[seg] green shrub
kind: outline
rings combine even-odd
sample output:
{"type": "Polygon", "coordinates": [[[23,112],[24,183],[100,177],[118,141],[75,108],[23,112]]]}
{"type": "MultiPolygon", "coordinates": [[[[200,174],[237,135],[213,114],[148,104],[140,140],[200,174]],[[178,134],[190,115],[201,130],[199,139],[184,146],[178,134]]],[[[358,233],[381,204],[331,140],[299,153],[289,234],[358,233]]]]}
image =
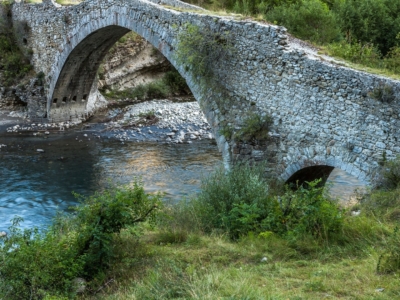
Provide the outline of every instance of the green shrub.
{"type": "Polygon", "coordinates": [[[254,140],[264,140],[268,138],[268,133],[271,129],[273,122],[272,118],[268,115],[264,116],[259,116],[261,115],[254,113],[250,113],[245,119],[242,127],[239,131],[234,134],[234,139],[238,141],[243,141],[248,142],[254,140]]]}
{"type": "Polygon", "coordinates": [[[395,40],[396,36],[400,31],[400,2],[391,0],[346,0],[342,1],[336,1],[336,5],[334,6],[334,10],[338,17],[342,31],[345,35],[347,40],[352,43],[360,41],[362,44],[371,43],[377,46],[380,52],[384,55],[395,45],[395,40]]]}
{"type": "Polygon", "coordinates": [[[318,241],[326,241],[341,231],[343,223],[343,214],[337,203],[326,197],[322,187],[318,187],[319,181],[310,182],[307,187],[300,186],[296,191],[286,188],[281,196],[272,195],[265,179],[262,166],[252,167],[247,164],[233,166],[229,172],[220,169],[203,181],[201,191],[197,199],[192,200],[192,209],[196,210],[198,218],[204,230],[210,232],[216,229],[226,231],[233,240],[250,232],[257,233],[269,231],[294,240],[308,236],[318,241]]]}
{"type": "Polygon", "coordinates": [[[397,226],[389,237],[386,242],[383,252],[379,258],[377,265],[377,273],[389,273],[397,271],[400,269],[400,236],[399,229],[397,226]]]}
{"type": "Polygon", "coordinates": [[[11,15],[10,4],[7,0],[6,2],[0,2],[0,5],[6,13],[7,17],[4,19],[0,19],[0,70],[3,74],[4,83],[8,86],[15,84],[32,70],[28,56],[31,53],[25,53],[18,47],[17,38],[20,38],[20,31],[22,30],[28,31],[29,29],[26,22],[17,23],[17,28],[13,28],[11,20],[11,15]]]}
{"type": "Polygon", "coordinates": [[[73,286],[73,279],[79,276],[88,279],[92,279],[100,275],[108,267],[113,256],[113,242],[118,236],[122,229],[150,219],[154,219],[160,199],[159,195],[152,196],[145,193],[141,184],[135,183],[132,187],[111,189],[90,197],[76,207],[74,215],[59,215],[48,230],[40,233],[38,229],[18,230],[19,218],[15,219],[10,229],[10,234],[3,239],[3,243],[0,247],[0,299],[43,299],[45,295],[61,295],[72,297],[75,292],[73,286]]]}
{"type": "Polygon", "coordinates": [[[291,33],[300,38],[323,44],[337,40],[340,36],[340,30],[335,15],[329,9],[328,5],[319,0],[304,0],[293,3],[280,5],[275,7],[264,16],[268,21],[275,22],[286,27],[291,33]]]}
{"type": "Polygon", "coordinates": [[[389,103],[395,100],[395,94],[393,89],[390,85],[384,84],[380,84],[380,85],[375,87],[369,94],[371,97],[381,102],[385,103],[389,103]]]}
{"type": "Polygon", "coordinates": [[[397,189],[400,185],[400,157],[397,157],[397,158],[393,160],[389,160],[385,161],[383,167],[382,167],[379,175],[378,175],[380,178],[380,182],[379,182],[377,187],[381,189],[392,190],[397,189]]]}
{"type": "Polygon", "coordinates": [[[216,67],[221,61],[229,58],[233,53],[233,46],[229,32],[215,33],[209,28],[196,26],[188,23],[181,30],[178,35],[178,44],[175,53],[175,57],[178,64],[185,66],[186,70],[191,72],[194,76],[203,81],[203,87],[208,89],[210,85],[216,85],[218,80],[218,76],[215,72],[216,67]]]}
{"type": "Polygon", "coordinates": [[[323,241],[327,241],[332,235],[337,233],[342,229],[343,223],[343,214],[338,204],[334,201],[328,198],[324,192],[324,187],[318,187],[321,180],[316,180],[312,182],[308,182],[306,188],[302,185],[295,192],[289,189],[281,196],[275,198],[273,210],[262,222],[266,230],[284,233],[290,237],[297,238],[303,236],[311,235],[317,239],[323,241]]]}
{"type": "Polygon", "coordinates": [[[382,64],[381,55],[377,47],[370,43],[363,44],[360,42],[350,43],[346,41],[340,41],[342,42],[332,43],[327,45],[327,49],[330,55],[340,57],[354,63],[362,64],[369,67],[380,67],[382,64]]]}
{"type": "Polygon", "coordinates": [[[143,99],[141,100],[152,98],[165,98],[172,95],[185,93],[186,95],[190,91],[186,84],[185,79],[181,77],[177,70],[172,70],[167,72],[162,79],[158,80],[145,84],[141,84],[129,89],[127,89],[120,91],[112,90],[104,95],[111,98],[120,98],[143,99]]]}
{"type": "Polygon", "coordinates": [[[268,185],[263,175],[263,167],[252,167],[246,164],[233,166],[229,172],[222,168],[217,169],[212,175],[202,181],[201,191],[197,199],[192,201],[197,202],[192,208],[200,208],[199,215],[200,221],[204,230],[209,232],[215,229],[220,229],[228,232],[233,238],[247,234],[248,231],[259,231],[260,222],[265,215],[268,204],[268,185]],[[254,209],[256,213],[259,217],[254,216],[254,209]]]}
{"type": "Polygon", "coordinates": [[[188,93],[189,89],[185,80],[179,73],[176,69],[169,70],[171,71],[166,72],[162,80],[165,85],[169,87],[170,93],[180,94],[184,93],[188,93]]]}

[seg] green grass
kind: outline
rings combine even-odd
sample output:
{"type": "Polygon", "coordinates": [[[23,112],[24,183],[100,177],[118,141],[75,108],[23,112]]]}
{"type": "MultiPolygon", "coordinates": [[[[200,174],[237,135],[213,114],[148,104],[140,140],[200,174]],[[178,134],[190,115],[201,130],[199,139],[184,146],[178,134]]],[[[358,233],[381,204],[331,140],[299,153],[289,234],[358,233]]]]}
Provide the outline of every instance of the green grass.
{"type": "Polygon", "coordinates": [[[375,272],[381,249],[367,243],[356,251],[350,248],[325,247],[310,255],[294,249],[283,239],[275,238],[270,240],[254,237],[245,237],[237,242],[232,242],[223,235],[190,234],[179,242],[165,242],[165,236],[162,229],[148,229],[139,241],[133,240],[127,232],[118,243],[119,257],[107,274],[107,279],[91,289],[101,291],[96,295],[84,294],[79,299],[321,299],[325,297],[347,299],[393,299],[400,296],[400,289],[397,275],[379,275],[375,272]],[[377,288],[385,288],[382,293],[376,292],[377,288]],[[266,262],[261,261],[266,256],[266,262]]]}

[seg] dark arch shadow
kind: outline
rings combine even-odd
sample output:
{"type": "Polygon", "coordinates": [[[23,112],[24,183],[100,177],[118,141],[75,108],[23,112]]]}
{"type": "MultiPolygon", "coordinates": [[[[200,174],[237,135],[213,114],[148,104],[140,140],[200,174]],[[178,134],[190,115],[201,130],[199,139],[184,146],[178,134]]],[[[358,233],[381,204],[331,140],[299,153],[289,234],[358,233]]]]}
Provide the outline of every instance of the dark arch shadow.
{"type": "Polygon", "coordinates": [[[69,120],[71,116],[79,118],[85,110],[88,98],[98,70],[103,59],[113,45],[123,36],[132,30],[118,26],[112,25],[103,28],[94,32],[89,35],[74,48],[65,62],[57,80],[51,100],[51,115],[53,120],[69,120]]]}
{"type": "Polygon", "coordinates": [[[286,182],[288,184],[294,188],[295,188],[302,185],[306,182],[309,182],[318,179],[322,179],[320,183],[320,185],[324,185],[330,174],[333,171],[334,167],[326,165],[320,165],[316,166],[312,166],[301,169],[294,173],[286,182]]]}

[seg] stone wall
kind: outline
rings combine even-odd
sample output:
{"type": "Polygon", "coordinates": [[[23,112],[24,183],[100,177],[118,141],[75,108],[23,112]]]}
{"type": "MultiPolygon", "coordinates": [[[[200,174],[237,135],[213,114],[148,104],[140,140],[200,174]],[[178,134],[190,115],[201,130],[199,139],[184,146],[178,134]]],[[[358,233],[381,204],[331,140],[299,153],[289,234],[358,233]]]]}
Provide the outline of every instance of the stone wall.
{"type": "Polygon", "coordinates": [[[33,31],[28,43],[34,50],[33,62],[37,71],[43,71],[47,76],[48,110],[50,117],[78,116],[86,106],[80,100],[89,92],[99,65],[107,50],[129,30],[135,31],[157,48],[182,74],[202,108],[215,133],[218,145],[227,164],[236,160],[266,160],[268,164],[267,171],[286,180],[305,168],[323,166],[319,173],[326,173],[333,167],[338,167],[367,182],[373,178],[373,172],[384,155],[390,159],[400,153],[400,108],[400,82],[346,68],[289,38],[284,28],[272,25],[193,13],[175,11],[150,2],[125,0],[118,1],[90,0],[76,6],[60,8],[48,3],[41,5],[14,5],[15,20],[24,20],[30,24],[33,31]],[[177,64],[174,55],[174,50],[178,45],[177,36],[187,22],[217,33],[227,33],[234,49],[233,54],[215,63],[213,71],[220,86],[229,93],[227,98],[214,86],[204,90],[199,84],[200,80],[192,76],[189,69],[177,64]],[[268,139],[246,143],[234,141],[220,134],[221,128],[230,128],[237,132],[251,112],[263,115],[271,115],[274,123],[268,139]],[[391,103],[384,103],[370,96],[380,89],[391,90],[391,103]],[[55,99],[66,101],[55,103],[55,99]]]}

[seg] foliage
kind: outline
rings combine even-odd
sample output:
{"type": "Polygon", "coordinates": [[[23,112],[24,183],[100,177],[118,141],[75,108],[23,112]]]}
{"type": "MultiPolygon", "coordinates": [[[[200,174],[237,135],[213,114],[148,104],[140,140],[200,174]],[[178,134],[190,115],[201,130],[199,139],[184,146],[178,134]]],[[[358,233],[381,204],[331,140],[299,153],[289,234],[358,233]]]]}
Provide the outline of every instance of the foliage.
{"type": "Polygon", "coordinates": [[[380,85],[374,88],[369,94],[371,97],[381,102],[385,103],[389,103],[395,100],[395,94],[392,87],[389,85],[384,84],[380,84],[380,85]]]}
{"type": "Polygon", "coordinates": [[[321,241],[328,241],[331,235],[337,233],[342,229],[343,223],[343,214],[338,204],[328,198],[324,192],[324,187],[318,187],[320,179],[312,182],[308,182],[306,187],[300,186],[295,192],[289,189],[281,196],[275,198],[274,209],[263,222],[267,229],[277,232],[282,232],[294,237],[311,235],[321,241]]]}
{"type": "Polygon", "coordinates": [[[394,272],[400,270],[400,236],[399,229],[400,228],[396,227],[393,232],[388,238],[382,254],[380,256],[377,265],[377,273],[389,273],[394,272]]]}
{"type": "Polygon", "coordinates": [[[400,31],[400,1],[386,0],[346,0],[342,1],[336,1],[334,8],[335,13],[337,14],[341,29],[348,41],[351,42],[371,43],[377,46],[380,52],[384,55],[395,45],[395,40],[396,36],[400,31]]]}
{"type": "Polygon", "coordinates": [[[310,40],[317,43],[326,43],[334,41],[340,37],[340,33],[335,16],[328,6],[328,5],[319,0],[303,0],[293,3],[287,3],[282,5],[276,6],[265,15],[266,19],[272,22],[276,22],[281,25],[287,27],[289,31],[300,38],[310,40]]]}
{"type": "Polygon", "coordinates": [[[75,215],[59,215],[48,230],[41,233],[37,228],[33,229],[19,230],[18,226],[21,219],[15,218],[10,229],[10,234],[3,239],[4,244],[0,246],[0,297],[7,299],[41,299],[46,295],[62,295],[71,297],[75,292],[73,288],[73,279],[79,276],[91,279],[99,275],[108,268],[114,253],[113,244],[122,229],[150,219],[154,219],[159,201],[160,195],[151,196],[145,193],[142,186],[137,182],[132,187],[116,188],[102,192],[88,198],[74,209],[75,215]]]}
{"type": "Polygon", "coordinates": [[[218,76],[215,72],[216,67],[222,60],[230,57],[233,52],[233,47],[229,32],[215,33],[208,28],[203,28],[190,24],[185,24],[178,34],[178,44],[175,53],[175,57],[178,64],[185,66],[186,70],[191,72],[197,79],[203,80],[203,86],[205,89],[207,85],[211,85],[215,86],[218,76]]]}
{"type": "Polygon", "coordinates": [[[389,190],[392,190],[397,188],[400,187],[400,157],[397,157],[397,158],[393,160],[386,160],[381,171],[381,174],[382,180],[379,187],[382,188],[389,190]]]}
{"type": "Polygon", "coordinates": [[[330,55],[334,56],[338,56],[354,63],[362,64],[369,67],[379,67],[382,63],[380,59],[381,55],[379,51],[373,44],[369,43],[362,44],[361,42],[350,43],[346,41],[342,40],[342,41],[334,43],[327,45],[327,49],[330,55]]]}
{"type": "Polygon", "coordinates": [[[255,113],[250,113],[244,120],[242,128],[239,131],[235,133],[234,138],[235,140],[240,141],[248,142],[254,140],[264,140],[268,138],[268,133],[270,130],[273,123],[272,117],[268,115],[262,116],[255,113]]]}
{"type": "Polygon", "coordinates": [[[202,209],[198,213],[203,229],[209,231],[216,229],[226,230],[233,237],[237,237],[244,234],[251,228],[255,230],[259,223],[261,216],[265,214],[268,194],[268,185],[263,176],[263,167],[254,168],[246,164],[233,166],[231,170],[227,172],[222,168],[218,169],[210,176],[202,181],[201,191],[197,199],[192,201],[197,202],[193,207],[202,209]],[[255,207],[260,217],[248,216],[247,221],[245,215],[250,215],[255,207]],[[234,218],[239,216],[239,220],[234,218]]]}
{"type": "MultiPolygon", "coordinates": [[[[165,98],[169,96],[182,94],[186,94],[190,93],[190,89],[187,86],[185,79],[175,70],[171,70],[166,72],[163,78],[146,84],[141,84],[129,89],[127,89],[120,91],[112,90],[105,93],[105,96],[112,98],[116,97],[121,98],[140,99],[161,98],[165,98]]],[[[103,91],[108,88],[106,86],[103,91]]]]}
{"type": "Polygon", "coordinates": [[[18,47],[17,38],[21,38],[21,33],[19,29],[23,29],[28,30],[26,23],[24,24],[17,24],[17,28],[13,28],[11,20],[11,14],[10,3],[6,2],[0,2],[0,8],[5,12],[6,18],[0,20],[0,53],[3,53],[0,57],[0,71],[2,71],[4,83],[8,86],[16,83],[32,70],[28,57],[28,53],[24,54],[22,50],[18,47]]]}
{"type": "Polygon", "coordinates": [[[247,164],[233,166],[229,172],[225,173],[222,169],[217,171],[203,181],[201,192],[197,199],[191,201],[195,203],[192,208],[201,208],[197,213],[203,228],[209,232],[216,229],[228,232],[231,238],[236,239],[251,232],[258,233],[266,231],[270,231],[294,240],[308,235],[319,241],[328,241],[331,236],[336,234],[341,230],[343,223],[343,213],[336,203],[329,199],[324,193],[323,188],[317,186],[319,181],[310,182],[307,187],[300,186],[296,191],[287,188],[281,196],[271,194],[267,182],[264,178],[262,167],[252,167],[247,164]]]}

